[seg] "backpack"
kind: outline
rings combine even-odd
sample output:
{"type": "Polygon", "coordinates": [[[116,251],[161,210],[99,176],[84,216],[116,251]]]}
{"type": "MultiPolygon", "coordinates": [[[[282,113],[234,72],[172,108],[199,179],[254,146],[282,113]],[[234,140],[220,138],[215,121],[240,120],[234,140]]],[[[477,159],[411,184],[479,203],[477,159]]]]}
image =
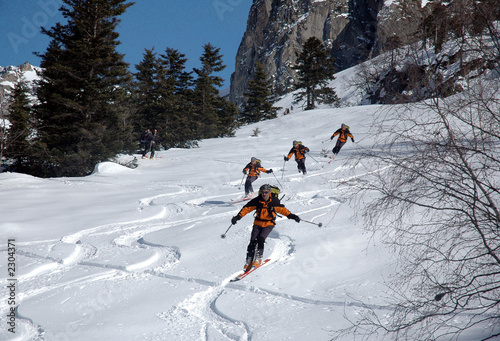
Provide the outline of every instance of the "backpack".
{"type": "Polygon", "coordinates": [[[280,193],[280,189],[278,187],[270,185],[272,186],[270,186],[271,188],[271,196],[276,198],[280,201],[281,200],[278,196],[280,193]]]}

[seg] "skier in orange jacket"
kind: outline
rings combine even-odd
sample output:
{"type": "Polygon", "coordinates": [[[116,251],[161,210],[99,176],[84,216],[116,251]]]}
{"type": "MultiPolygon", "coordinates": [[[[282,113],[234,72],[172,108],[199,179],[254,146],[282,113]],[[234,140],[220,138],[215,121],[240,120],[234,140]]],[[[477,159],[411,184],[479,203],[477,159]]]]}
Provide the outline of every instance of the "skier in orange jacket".
{"type": "Polygon", "coordinates": [[[252,156],[251,162],[246,165],[242,172],[248,175],[245,184],[245,197],[249,197],[253,195],[254,190],[252,184],[259,176],[260,172],[271,173],[274,171],[271,169],[268,170],[262,167],[258,159],[252,156]]]}
{"type": "Polygon", "coordinates": [[[332,150],[333,154],[336,155],[338,154],[340,150],[346,142],[348,137],[350,137],[353,143],[355,142],[353,136],[350,132],[348,126],[344,124],[342,124],[340,129],[334,132],[330,139],[331,139],[332,141],[335,136],[339,135],[339,137],[335,146],[332,150]]]}
{"type": "Polygon", "coordinates": [[[297,167],[299,171],[300,173],[301,171],[304,175],[307,173],[305,165],[305,161],[306,159],[305,154],[310,151],[309,148],[306,147],[297,141],[293,140],[293,146],[289,152],[288,156],[283,157],[285,161],[287,161],[293,156],[291,155],[295,155],[295,160],[297,163],[297,167]]]}
{"type": "Polygon", "coordinates": [[[271,195],[271,185],[265,184],[259,188],[259,196],[251,200],[242,208],[238,214],[230,220],[233,225],[245,215],[255,210],[255,218],[250,240],[247,250],[246,261],[244,268],[245,272],[253,266],[258,266],[262,264],[262,259],[264,248],[264,244],[266,239],[274,227],[277,213],[287,216],[287,218],[300,222],[300,219],[297,215],[293,214],[282,204],[277,196],[271,195]],[[255,252],[257,248],[257,254],[255,252]]]}

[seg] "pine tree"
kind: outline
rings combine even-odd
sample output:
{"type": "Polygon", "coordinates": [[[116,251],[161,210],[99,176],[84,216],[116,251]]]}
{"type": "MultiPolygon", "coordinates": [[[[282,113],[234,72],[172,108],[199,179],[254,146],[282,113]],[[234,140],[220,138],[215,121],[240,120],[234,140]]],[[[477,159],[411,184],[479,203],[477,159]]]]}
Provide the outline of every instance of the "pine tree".
{"type": "Polygon", "coordinates": [[[136,126],[135,130],[138,135],[147,128],[158,130],[158,138],[162,146],[166,148],[177,147],[191,147],[194,143],[193,120],[192,89],[192,78],[191,73],[185,71],[185,64],[187,60],[184,55],[177,50],[168,47],[164,53],[157,56],[153,49],[147,50],[144,54],[144,59],[135,68],[139,71],[135,75],[135,92],[134,100],[137,111],[135,116],[136,126]]]}
{"type": "Polygon", "coordinates": [[[185,72],[185,64],[187,60],[184,55],[177,50],[171,48],[167,48],[164,54],[160,55],[160,71],[158,77],[159,86],[158,89],[161,100],[160,105],[161,116],[157,123],[161,134],[162,143],[166,148],[173,147],[188,147],[192,145],[194,133],[192,127],[194,123],[192,121],[194,109],[191,102],[193,77],[190,72],[185,72]]]}
{"type": "Polygon", "coordinates": [[[8,117],[10,124],[8,131],[6,148],[5,153],[6,157],[14,160],[14,162],[10,168],[17,171],[24,171],[28,160],[27,156],[30,154],[31,148],[29,140],[30,136],[34,133],[31,109],[31,103],[29,97],[29,92],[25,80],[21,80],[16,84],[10,100],[8,112],[10,113],[8,117]]]}
{"type": "Polygon", "coordinates": [[[220,49],[208,44],[204,45],[204,52],[200,59],[202,66],[200,69],[193,69],[197,76],[194,82],[193,101],[196,110],[195,117],[195,133],[196,139],[211,138],[232,135],[236,126],[236,119],[237,111],[236,107],[225,99],[220,97],[217,87],[223,86],[223,78],[212,74],[221,71],[226,67],[222,61],[222,57],[219,53],[220,49]]]}
{"type": "Polygon", "coordinates": [[[328,87],[328,82],[335,79],[334,75],[335,71],[334,64],[334,60],[331,56],[330,49],[326,48],[318,38],[311,37],[304,44],[302,52],[297,55],[297,63],[293,68],[298,73],[298,80],[294,88],[299,90],[303,89],[305,90],[297,92],[294,96],[294,103],[298,103],[304,101],[304,96],[306,101],[306,110],[310,110],[315,108],[317,104],[336,104],[339,100],[333,88],[328,87]]]}
{"type": "Polygon", "coordinates": [[[78,176],[90,174],[96,163],[109,159],[125,149],[130,141],[125,140],[129,136],[123,114],[128,98],[127,90],[125,86],[131,78],[127,65],[123,60],[123,55],[117,52],[115,48],[119,45],[118,36],[115,30],[119,22],[117,17],[125,12],[133,3],[124,4],[126,0],[62,0],[63,4],[60,10],[68,22],[64,25],[58,23],[49,30],[41,29],[51,40],[45,53],[41,54],[42,79],[39,83],[38,96],[40,103],[35,109],[35,114],[39,124],[37,128],[38,146],[44,151],[35,158],[40,168],[32,172],[42,176],[78,176]]]}
{"type": "Polygon", "coordinates": [[[278,107],[274,107],[273,104],[276,100],[276,96],[272,92],[272,84],[267,78],[263,64],[259,61],[257,61],[255,71],[252,79],[247,84],[248,92],[244,94],[247,98],[242,114],[242,121],[246,123],[254,123],[262,120],[274,118],[277,116],[278,107]]]}
{"type": "Polygon", "coordinates": [[[134,117],[134,133],[138,136],[146,129],[154,129],[157,116],[157,107],[156,103],[158,96],[157,90],[159,61],[153,48],[144,50],[143,59],[139,64],[135,65],[137,72],[133,74],[135,78],[134,87],[134,103],[136,110],[134,117]]]}
{"type": "Polygon", "coordinates": [[[220,98],[219,103],[218,116],[219,114],[219,122],[218,133],[217,137],[234,136],[234,131],[238,126],[237,119],[239,112],[237,106],[224,98],[220,98]]]}

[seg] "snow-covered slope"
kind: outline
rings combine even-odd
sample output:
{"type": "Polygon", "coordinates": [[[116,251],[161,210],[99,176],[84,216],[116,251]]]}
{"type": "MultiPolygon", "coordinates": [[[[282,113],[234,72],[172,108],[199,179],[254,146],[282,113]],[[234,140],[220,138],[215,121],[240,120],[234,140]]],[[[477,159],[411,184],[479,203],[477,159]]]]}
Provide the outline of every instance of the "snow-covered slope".
{"type": "MultiPolygon", "coordinates": [[[[202,141],[197,149],[176,149],[160,152],[156,160],[138,159],[139,167],[131,169],[112,163],[99,164],[92,175],[86,177],[41,179],[21,174],[0,173],[0,190],[3,198],[0,210],[0,279],[3,288],[0,303],[0,340],[330,340],[332,331],[350,325],[343,315],[354,317],[361,308],[358,299],[378,310],[386,310],[383,280],[391,274],[392,255],[376,239],[364,234],[350,199],[358,177],[372,170],[364,168],[362,163],[354,169],[344,164],[364,146],[369,146],[373,140],[369,127],[379,106],[353,106],[339,109],[323,109],[305,112],[295,110],[289,115],[241,128],[234,137],[202,141]],[[254,184],[255,189],[265,183],[281,186],[285,206],[303,219],[323,226],[280,218],[266,243],[265,254],[272,261],[240,282],[228,282],[242,269],[253,220],[249,215],[230,228],[225,239],[219,237],[230,227],[230,219],[244,205],[230,202],[243,195],[241,170],[252,156],[261,158],[263,167],[274,169],[274,174],[264,174],[254,184]],[[348,142],[333,163],[320,155],[323,148],[330,151],[334,144],[328,139],[341,123],[349,124],[357,143],[348,142]],[[292,146],[292,140],[301,140],[311,151],[306,163],[308,175],[304,177],[298,173],[294,160],[284,163],[283,157],[292,146]],[[8,272],[8,257],[15,265],[15,271],[8,272]],[[9,332],[9,322],[14,322],[15,333],[9,332]],[[17,307],[15,317],[9,317],[10,309],[17,307]],[[256,137],[252,136],[257,127],[262,132],[256,137]],[[15,283],[10,291],[6,284],[15,283]]],[[[290,107],[290,99],[285,97],[279,105],[290,107]]],[[[340,95],[349,93],[347,87],[340,95]]]]}

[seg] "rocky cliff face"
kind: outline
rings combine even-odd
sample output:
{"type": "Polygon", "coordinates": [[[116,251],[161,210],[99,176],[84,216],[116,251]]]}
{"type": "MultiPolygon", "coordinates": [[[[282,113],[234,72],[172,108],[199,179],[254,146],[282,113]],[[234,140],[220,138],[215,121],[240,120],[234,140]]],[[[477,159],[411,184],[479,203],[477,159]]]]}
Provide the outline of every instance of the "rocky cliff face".
{"type": "Polygon", "coordinates": [[[235,70],[231,78],[231,91],[230,100],[236,103],[242,103],[247,81],[252,77],[256,63],[259,59],[263,64],[267,73],[272,76],[273,85],[280,94],[290,90],[294,79],[294,74],[291,66],[296,62],[296,54],[307,39],[313,36],[318,37],[330,45],[348,23],[348,0],[328,0],[324,1],[302,0],[254,0],[247,23],[247,28],[240,45],[236,58],[235,70]]]}
{"type": "Polygon", "coordinates": [[[268,75],[272,77],[273,86],[279,95],[291,91],[295,76],[291,67],[296,61],[296,54],[300,52],[304,42],[312,36],[322,39],[326,46],[332,48],[332,56],[335,57],[338,70],[347,68],[397,44],[402,44],[415,40],[423,13],[420,0],[394,0],[390,1],[376,0],[254,0],[247,23],[247,28],[240,45],[236,58],[235,71],[232,75],[230,100],[238,104],[243,103],[247,82],[252,77],[256,63],[259,59],[263,64],[268,75]]]}

